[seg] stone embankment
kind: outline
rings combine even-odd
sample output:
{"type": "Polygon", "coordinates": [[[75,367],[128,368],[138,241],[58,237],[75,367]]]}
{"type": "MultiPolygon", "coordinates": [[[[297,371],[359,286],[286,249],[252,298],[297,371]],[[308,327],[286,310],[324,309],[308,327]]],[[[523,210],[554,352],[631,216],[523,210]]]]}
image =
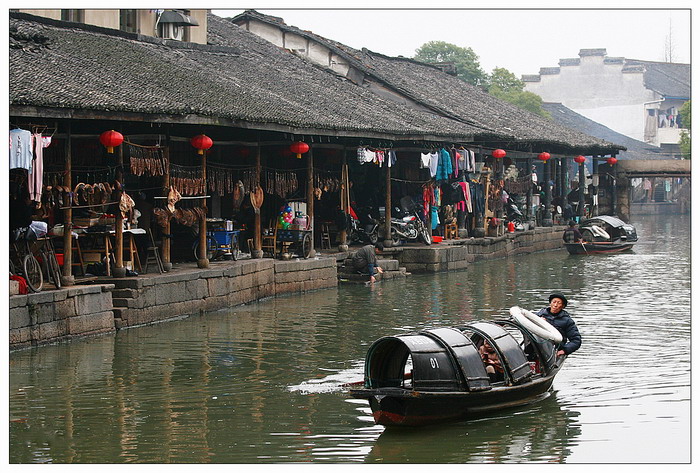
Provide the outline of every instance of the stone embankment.
{"type": "MultiPolygon", "coordinates": [[[[235,261],[212,262],[209,268],[201,269],[192,264],[185,264],[166,274],[149,274],[127,278],[103,278],[90,285],[72,287],[26,295],[11,295],[9,300],[10,348],[16,349],[84,336],[108,333],[117,330],[235,306],[283,294],[298,293],[337,286],[338,282],[366,282],[368,277],[355,272],[349,263],[349,253],[337,253],[316,258],[281,261],[270,259],[251,259],[235,261]]],[[[466,269],[472,262],[510,257],[521,254],[561,249],[563,227],[541,228],[494,237],[459,239],[428,246],[415,244],[386,250],[378,261],[385,271],[381,279],[403,278],[412,273],[426,273],[466,269]]]]}

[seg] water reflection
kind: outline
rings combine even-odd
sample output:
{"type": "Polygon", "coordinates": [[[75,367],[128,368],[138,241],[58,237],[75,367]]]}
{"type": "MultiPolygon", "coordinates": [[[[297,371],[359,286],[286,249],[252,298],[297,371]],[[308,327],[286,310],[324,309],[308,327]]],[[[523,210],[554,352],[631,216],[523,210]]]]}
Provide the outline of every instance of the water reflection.
{"type": "Polygon", "coordinates": [[[274,299],[165,324],[130,329],[111,335],[15,352],[10,355],[9,416],[9,458],[12,463],[149,463],[412,462],[684,462],[690,458],[690,244],[688,219],[669,217],[635,221],[641,240],[633,253],[595,257],[574,257],[562,251],[473,264],[466,271],[412,276],[404,281],[386,281],[371,287],[351,286],[274,299]],[[367,402],[348,398],[343,384],[362,379],[365,351],[378,337],[430,327],[461,325],[477,319],[505,316],[511,304],[534,310],[546,304],[547,294],[556,288],[569,296],[571,311],[583,335],[583,347],[569,360],[554,382],[555,394],[539,403],[486,418],[434,428],[397,431],[374,425],[367,402]]]}
{"type": "Polygon", "coordinates": [[[368,462],[403,463],[422,461],[434,463],[489,463],[512,462],[547,462],[562,463],[566,461],[581,432],[581,428],[577,421],[578,411],[563,409],[553,393],[546,399],[535,404],[464,422],[422,429],[388,429],[379,436],[367,459],[368,462]]]}

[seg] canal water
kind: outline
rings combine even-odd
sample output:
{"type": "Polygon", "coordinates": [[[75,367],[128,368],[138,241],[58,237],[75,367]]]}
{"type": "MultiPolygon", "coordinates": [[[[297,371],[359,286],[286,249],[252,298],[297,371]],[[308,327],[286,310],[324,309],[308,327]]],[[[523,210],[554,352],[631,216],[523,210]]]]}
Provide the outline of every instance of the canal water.
{"type": "Polygon", "coordinates": [[[268,300],[213,313],[87,339],[11,353],[9,357],[9,459],[10,463],[459,463],[502,462],[631,463],[682,463],[690,461],[690,307],[691,301],[690,220],[689,216],[653,216],[634,219],[641,240],[632,253],[601,256],[569,256],[564,250],[473,264],[466,270],[381,282],[372,287],[355,285],[268,300]],[[569,358],[554,383],[553,394],[538,403],[465,422],[427,428],[389,429],[374,425],[366,402],[349,398],[342,384],[362,379],[363,358],[369,345],[381,336],[504,316],[512,304],[535,310],[545,305],[550,291],[563,291],[583,336],[583,347],[569,358]]]}

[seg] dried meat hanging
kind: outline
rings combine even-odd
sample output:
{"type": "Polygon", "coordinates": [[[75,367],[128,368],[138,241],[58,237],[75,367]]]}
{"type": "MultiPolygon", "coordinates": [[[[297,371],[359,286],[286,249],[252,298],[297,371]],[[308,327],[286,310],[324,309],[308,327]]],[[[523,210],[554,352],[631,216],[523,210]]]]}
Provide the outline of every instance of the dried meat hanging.
{"type": "Polygon", "coordinates": [[[145,174],[151,176],[163,176],[169,172],[169,163],[163,152],[163,148],[158,146],[146,146],[136,145],[132,143],[126,142],[127,146],[126,148],[129,156],[130,172],[137,176],[141,176],[145,174]]]}

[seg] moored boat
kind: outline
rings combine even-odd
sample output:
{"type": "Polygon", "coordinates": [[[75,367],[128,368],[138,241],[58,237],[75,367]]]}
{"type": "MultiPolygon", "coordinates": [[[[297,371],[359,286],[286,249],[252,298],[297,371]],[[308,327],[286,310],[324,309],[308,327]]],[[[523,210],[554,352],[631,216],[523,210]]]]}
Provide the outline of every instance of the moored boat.
{"type": "Polygon", "coordinates": [[[546,397],[566,357],[556,357],[556,344],[562,339],[557,330],[539,317],[518,307],[512,307],[510,319],[474,322],[461,327],[448,327],[428,329],[416,333],[382,337],[370,345],[365,362],[364,387],[349,390],[353,397],[368,400],[376,423],[388,426],[414,426],[461,420],[489,412],[531,403],[546,397]],[[488,373],[481,349],[484,344],[493,350],[502,370],[495,373],[488,373]]]}
{"type": "Polygon", "coordinates": [[[583,220],[579,225],[579,229],[583,237],[583,242],[573,243],[563,243],[569,253],[573,255],[583,255],[613,253],[623,252],[632,249],[638,239],[635,227],[614,216],[602,215],[583,220]]]}

